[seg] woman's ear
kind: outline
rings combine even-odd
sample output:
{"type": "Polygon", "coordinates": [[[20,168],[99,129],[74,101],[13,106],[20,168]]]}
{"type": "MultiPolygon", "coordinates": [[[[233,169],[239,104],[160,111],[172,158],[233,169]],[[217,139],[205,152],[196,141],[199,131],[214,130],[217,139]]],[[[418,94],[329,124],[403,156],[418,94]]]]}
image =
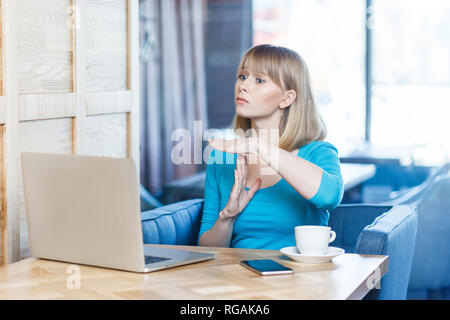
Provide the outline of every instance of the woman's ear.
{"type": "Polygon", "coordinates": [[[296,91],[294,90],[287,90],[285,94],[285,98],[281,101],[280,106],[283,109],[290,106],[295,101],[296,97],[296,91]]]}

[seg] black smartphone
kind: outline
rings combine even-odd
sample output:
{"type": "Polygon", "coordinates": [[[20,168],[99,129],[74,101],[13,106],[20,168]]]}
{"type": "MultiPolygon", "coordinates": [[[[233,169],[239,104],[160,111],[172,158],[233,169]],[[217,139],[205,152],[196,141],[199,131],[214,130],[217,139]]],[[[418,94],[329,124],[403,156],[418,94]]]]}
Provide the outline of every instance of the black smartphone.
{"type": "Polygon", "coordinates": [[[246,260],[240,261],[240,265],[244,267],[261,275],[272,275],[289,274],[294,273],[294,270],[284,266],[273,260],[267,259],[263,260],[246,260]]]}

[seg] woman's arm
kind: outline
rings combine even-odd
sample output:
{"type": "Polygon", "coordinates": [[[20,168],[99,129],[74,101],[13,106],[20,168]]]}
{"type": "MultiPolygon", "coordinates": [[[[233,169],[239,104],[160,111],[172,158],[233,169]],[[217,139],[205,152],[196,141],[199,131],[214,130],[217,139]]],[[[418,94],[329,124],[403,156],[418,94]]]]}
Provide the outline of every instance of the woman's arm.
{"type": "Polygon", "coordinates": [[[336,207],[342,199],[343,191],[343,185],[337,152],[331,144],[325,143],[315,149],[313,155],[309,161],[297,156],[274,145],[269,145],[264,139],[250,138],[239,138],[232,140],[217,139],[209,142],[213,147],[226,152],[235,153],[254,154],[278,173],[283,178],[301,195],[312,203],[317,207],[323,209],[332,209],[336,207]]]}
{"type": "Polygon", "coordinates": [[[258,157],[276,171],[301,195],[320,209],[333,209],[338,206],[343,196],[343,183],[341,175],[338,155],[335,147],[328,143],[323,143],[314,150],[310,157],[310,161],[304,159],[294,154],[274,146],[260,145],[256,147],[258,157]]]}
{"type": "Polygon", "coordinates": [[[276,146],[267,146],[257,145],[257,156],[266,163],[273,169],[301,195],[308,200],[312,198],[318,191],[321,183],[323,171],[320,167],[296,155],[276,146]]]}
{"type": "MultiPolygon", "coordinates": [[[[235,182],[233,186],[227,203],[223,209],[219,212],[220,208],[220,203],[216,173],[214,163],[209,163],[206,170],[205,195],[202,218],[200,229],[198,244],[204,246],[229,247],[231,241],[234,223],[235,219],[246,206],[259,188],[261,184],[261,180],[257,179],[248,192],[245,188],[247,175],[247,166],[245,157],[239,156],[237,159],[235,174],[235,182]]],[[[214,149],[211,153],[212,160],[216,157],[214,149]]]]}
{"type": "Polygon", "coordinates": [[[227,217],[226,208],[219,213],[219,217],[215,223],[212,228],[202,234],[199,240],[199,246],[227,247],[229,247],[232,235],[235,217],[227,217]]]}

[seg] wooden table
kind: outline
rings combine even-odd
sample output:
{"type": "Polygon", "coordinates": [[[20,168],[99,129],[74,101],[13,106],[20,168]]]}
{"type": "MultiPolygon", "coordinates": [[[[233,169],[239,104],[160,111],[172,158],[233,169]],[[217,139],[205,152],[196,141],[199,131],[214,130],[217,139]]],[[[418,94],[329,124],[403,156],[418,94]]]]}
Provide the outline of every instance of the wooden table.
{"type": "Polygon", "coordinates": [[[282,255],[279,251],[181,246],[166,246],[195,251],[216,253],[217,259],[209,261],[143,274],[93,267],[39,259],[29,258],[0,268],[0,299],[191,299],[195,300],[222,299],[230,300],[243,299],[361,299],[388,270],[388,256],[342,254],[329,263],[311,264],[294,262],[282,255]],[[247,259],[273,259],[295,270],[292,275],[260,276],[238,265],[239,261],[247,259]]]}
{"type": "Polygon", "coordinates": [[[350,163],[369,163],[379,165],[385,165],[398,166],[402,165],[406,166],[410,165],[413,159],[413,154],[416,147],[395,146],[377,146],[370,143],[364,143],[359,145],[355,148],[346,152],[340,152],[340,158],[341,162],[350,163]]]}
{"type": "Polygon", "coordinates": [[[341,173],[344,184],[344,190],[347,191],[361,184],[366,181],[375,176],[376,170],[376,166],[372,164],[358,164],[348,163],[346,164],[341,164],[341,173]]]}

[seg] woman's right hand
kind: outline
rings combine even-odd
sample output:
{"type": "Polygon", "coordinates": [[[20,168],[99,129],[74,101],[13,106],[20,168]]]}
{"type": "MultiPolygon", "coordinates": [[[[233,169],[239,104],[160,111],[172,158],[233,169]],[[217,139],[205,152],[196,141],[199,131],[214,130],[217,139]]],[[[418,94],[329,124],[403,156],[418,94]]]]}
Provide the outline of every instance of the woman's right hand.
{"type": "Polygon", "coordinates": [[[246,186],[247,172],[247,159],[245,155],[238,155],[237,159],[236,168],[234,171],[235,178],[235,182],[233,187],[227,204],[221,212],[221,218],[226,220],[233,219],[244,210],[247,205],[261,185],[261,179],[257,178],[249,190],[247,191],[245,187],[246,186]]]}

